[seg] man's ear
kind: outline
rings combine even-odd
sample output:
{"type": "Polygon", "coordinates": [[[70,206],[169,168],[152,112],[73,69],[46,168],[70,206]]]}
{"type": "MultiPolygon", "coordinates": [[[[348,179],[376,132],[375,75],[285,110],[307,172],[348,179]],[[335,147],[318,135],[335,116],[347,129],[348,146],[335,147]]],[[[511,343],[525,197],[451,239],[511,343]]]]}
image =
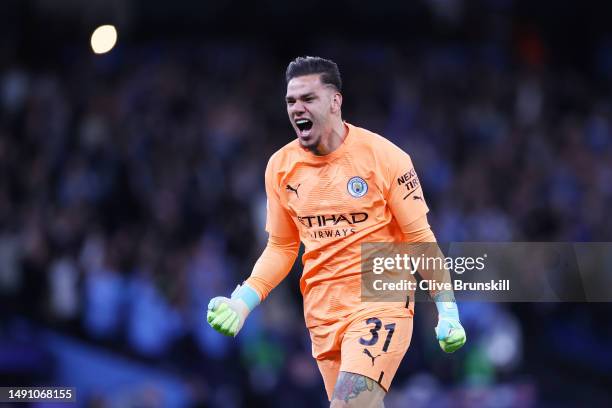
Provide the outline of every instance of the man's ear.
{"type": "Polygon", "coordinates": [[[338,92],[337,92],[333,94],[332,99],[331,107],[332,113],[339,113],[341,109],[342,101],[342,95],[338,92]]]}

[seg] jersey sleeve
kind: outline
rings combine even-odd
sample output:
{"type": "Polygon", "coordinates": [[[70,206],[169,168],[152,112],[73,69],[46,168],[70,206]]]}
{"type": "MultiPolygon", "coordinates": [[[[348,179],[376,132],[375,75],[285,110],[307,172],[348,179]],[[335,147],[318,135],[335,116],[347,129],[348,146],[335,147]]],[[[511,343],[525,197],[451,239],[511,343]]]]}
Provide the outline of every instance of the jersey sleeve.
{"type": "Polygon", "coordinates": [[[294,263],[299,251],[299,242],[289,238],[280,238],[270,235],[267,245],[254,267],[251,275],[245,282],[258,293],[261,302],[268,296],[268,295],[289,273],[294,263]]]}
{"type": "Polygon", "coordinates": [[[387,175],[388,179],[386,183],[388,187],[387,200],[389,206],[400,227],[404,233],[409,233],[409,225],[427,213],[429,209],[426,203],[421,184],[410,156],[395,145],[391,145],[388,152],[388,171],[387,175]]]}
{"type": "Polygon", "coordinates": [[[282,205],[278,180],[278,171],[275,167],[274,156],[268,162],[265,173],[265,185],[267,200],[266,211],[267,209],[266,224],[265,230],[272,236],[283,238],[288,238],[299,239],[299,234],[297,228],[290,215],[287,209],[282,205]]]}

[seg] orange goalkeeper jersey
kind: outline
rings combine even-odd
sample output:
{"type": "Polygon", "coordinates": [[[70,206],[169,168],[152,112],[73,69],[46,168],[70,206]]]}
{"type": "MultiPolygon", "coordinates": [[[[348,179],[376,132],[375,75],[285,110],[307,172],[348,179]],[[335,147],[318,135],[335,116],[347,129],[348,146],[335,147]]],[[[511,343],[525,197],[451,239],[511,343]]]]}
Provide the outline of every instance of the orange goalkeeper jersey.
{"type": "Polygon", "coordinates": [[[426,214],[428,210],[419,181],[409,155],[383,137],[364,129],[345,123],[349,131],[341,146],[328,155],[317,156],[302,148],[297,139],[283,147],[270,158],[265,172],[265,182],[268,201],[266,229],[272,236],[301,240],[305,247],[300,287],[304,300],[304,313],[307,326],[311,327],[335,321],[362,308],[361,299],[361,242],[401,242],[403,237],[402,228],[426,214]]]}

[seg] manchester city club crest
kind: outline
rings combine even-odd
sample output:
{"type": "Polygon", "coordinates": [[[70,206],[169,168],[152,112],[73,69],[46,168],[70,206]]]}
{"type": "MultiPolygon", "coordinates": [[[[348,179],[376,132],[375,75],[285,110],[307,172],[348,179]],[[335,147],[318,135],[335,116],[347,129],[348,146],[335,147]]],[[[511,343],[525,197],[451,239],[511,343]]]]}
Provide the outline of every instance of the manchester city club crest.
{"type": "Polygon", "coordinates": [[[351,178],[350,178],[347,185],[347,189],[349,193],[353,197],[358,198],[362,197],[366,194],[368,190],[368,186],[365,180],[360,177],[356,176],[351,178]]]}

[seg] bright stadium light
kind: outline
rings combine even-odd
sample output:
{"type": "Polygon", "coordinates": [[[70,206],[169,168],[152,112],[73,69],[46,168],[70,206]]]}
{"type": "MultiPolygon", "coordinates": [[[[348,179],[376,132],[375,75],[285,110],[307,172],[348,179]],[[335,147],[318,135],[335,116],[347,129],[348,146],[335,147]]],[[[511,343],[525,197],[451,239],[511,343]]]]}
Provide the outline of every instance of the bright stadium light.
{"type": "Polygon", "coordinates": [[[99,54],[107,53],[113,48],[117,41],[117,32],[116,28],[112,25],[102,25],[95,29],[91,36],[91,46],[94,53],[99,54]]]}

